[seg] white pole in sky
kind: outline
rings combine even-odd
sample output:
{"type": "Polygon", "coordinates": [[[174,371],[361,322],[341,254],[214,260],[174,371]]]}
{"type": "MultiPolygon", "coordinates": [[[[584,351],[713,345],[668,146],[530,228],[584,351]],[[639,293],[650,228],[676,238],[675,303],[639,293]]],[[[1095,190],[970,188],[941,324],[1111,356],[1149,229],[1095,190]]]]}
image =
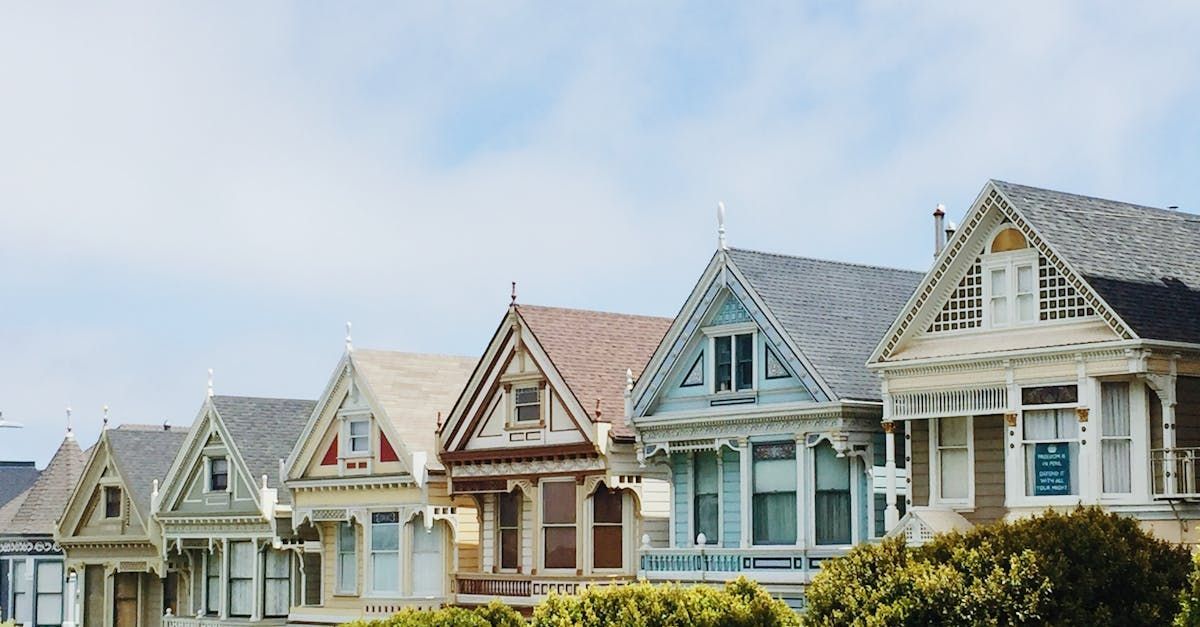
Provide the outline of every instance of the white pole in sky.
{"type": "Polygon", "coordinates": [[[4,420],[2,411],[0,413],[0,428],[21,428],[24,426],[20,423],[11,421],[4,420]]]}

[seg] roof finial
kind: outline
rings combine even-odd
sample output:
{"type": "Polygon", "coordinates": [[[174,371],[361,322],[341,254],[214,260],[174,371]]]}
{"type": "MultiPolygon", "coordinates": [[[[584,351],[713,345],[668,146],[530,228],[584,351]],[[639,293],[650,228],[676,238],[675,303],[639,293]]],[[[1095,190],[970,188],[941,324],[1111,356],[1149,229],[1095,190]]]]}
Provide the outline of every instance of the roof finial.
{"type": "Polygon", "coordinates": [[[634,379],[632,371],[630,368],[627,368],[626,373],[626,391],[631,392],[634,386],[634,379]]]}
{"type": "Polygon", "coordinates": [[[345,339],[345,345],[347,353],[353,352],[352,335],[352,323],[348,320],[345,325],[346,330],[345,339]]]}
{"type": "Polygon", "coordinates": [[[214,372],[212,368],[208,369],[207,391],[207,395],[210,399],[214,396],[214,385],[213,378],[214,372]]]}
{"type": "Polygon", "coordinates": [[[596,402],[595,415],[596,419],[600,419],[602,414],[601,407],[601,399],[597,397],[596,402]]]}
{"type": "Polygon", "coordinates": [[[727,250],[728,248],[726,240],[725,215],[726,211],[724,202],[718,202],[718,220],[719,250],[727,250]]]}
{"type": "Polygon", "coordinates": [[[107,430],[108,426],[109,418],[109,406],[105,405],[102,408],[103,415],[102,418],[102,430],[107,430]]]}
{"type": "Polygon", "coordinates": [[[72,425],[72,409],[70,403],[68,403],[66,409],[66,424],[67,422],[66,437],[69,438],[73,438],[74,437],[72,425]]]}
{"type": "Polygon", "coordinates": [[[512,281],[511,286],[510,305],[515,305],[517,297],[517,286],[516,281],[512,281]]]}

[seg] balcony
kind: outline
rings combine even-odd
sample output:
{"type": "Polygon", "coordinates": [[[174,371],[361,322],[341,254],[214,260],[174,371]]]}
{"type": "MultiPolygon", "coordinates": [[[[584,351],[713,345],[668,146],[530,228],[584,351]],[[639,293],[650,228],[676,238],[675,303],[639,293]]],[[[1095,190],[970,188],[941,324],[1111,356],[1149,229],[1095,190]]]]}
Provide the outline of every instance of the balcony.
{"type": "Polygon", "coordinates": [[[578,593],[582,587],[590,585],[604,585],[629,581],[633,579],[631,575],[561,577],[549,576],[535,576],[518,574],[461,573],[454,577],[456,601],[461,604],[482,604],[498,598],[511,605],[522,606],[531,606],[552,593],[571,595],[578,593]]]}
{"type": "Polygon", "coordinates": [[[661,549],[653,548],[640,550],[639,577],[653,581],[705,582],[725,582],[744,575],[765,584],[783,584],[806,585],[819,570],[821,561],[845,554],[845,548],[756,547],[752,548],[714,548],[661,549]]]}
{"type": "Polygon", "coordinates": [[[1171,448],[1169,449],[1151,449],[1150,456],[1152,491],[1155,499],[1171,499],[1200,500],[1200,448],[1171,448]]]}

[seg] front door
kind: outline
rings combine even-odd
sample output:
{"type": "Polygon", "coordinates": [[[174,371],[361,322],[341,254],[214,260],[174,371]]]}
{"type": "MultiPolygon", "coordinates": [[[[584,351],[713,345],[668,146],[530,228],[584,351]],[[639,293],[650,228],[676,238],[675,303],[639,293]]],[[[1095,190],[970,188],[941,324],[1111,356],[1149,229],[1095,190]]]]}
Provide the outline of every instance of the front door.
{"type": "Polygon", "coordinates": [[[115,573],[114,578],[114,627],[137,627],[138,621],[138,601],[139,573],[115,573]]]}
{"type": "Polygon", "coordinates": [[[423,524],[417,522],[412,525],[413,533],[412,588],[414,597],[441,597],[444,593],[444,559],[443,524],[435,522],[431,530],[427,531],[423,524]]]}

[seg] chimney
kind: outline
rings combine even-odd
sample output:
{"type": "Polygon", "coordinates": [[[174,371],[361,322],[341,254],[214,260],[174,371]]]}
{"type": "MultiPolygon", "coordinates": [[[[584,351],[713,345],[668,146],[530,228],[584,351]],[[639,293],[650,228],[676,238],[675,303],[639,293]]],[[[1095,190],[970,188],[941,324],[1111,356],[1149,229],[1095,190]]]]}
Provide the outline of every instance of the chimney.
{"type": "Polygon", "coordinates": [[[958,227],[953,221],[948,221],[945,228],[944,235],[943,248],[947,242],[948,243],[955,233],[958,227]]]}
{"type": "Polygon", "coordinates": [[[943,204],[938,204],[933,214],[935,229],[935,257],[940,254],[945,246],[946,240],[946,236],[944,223],[945,209],[943,204]]]}

